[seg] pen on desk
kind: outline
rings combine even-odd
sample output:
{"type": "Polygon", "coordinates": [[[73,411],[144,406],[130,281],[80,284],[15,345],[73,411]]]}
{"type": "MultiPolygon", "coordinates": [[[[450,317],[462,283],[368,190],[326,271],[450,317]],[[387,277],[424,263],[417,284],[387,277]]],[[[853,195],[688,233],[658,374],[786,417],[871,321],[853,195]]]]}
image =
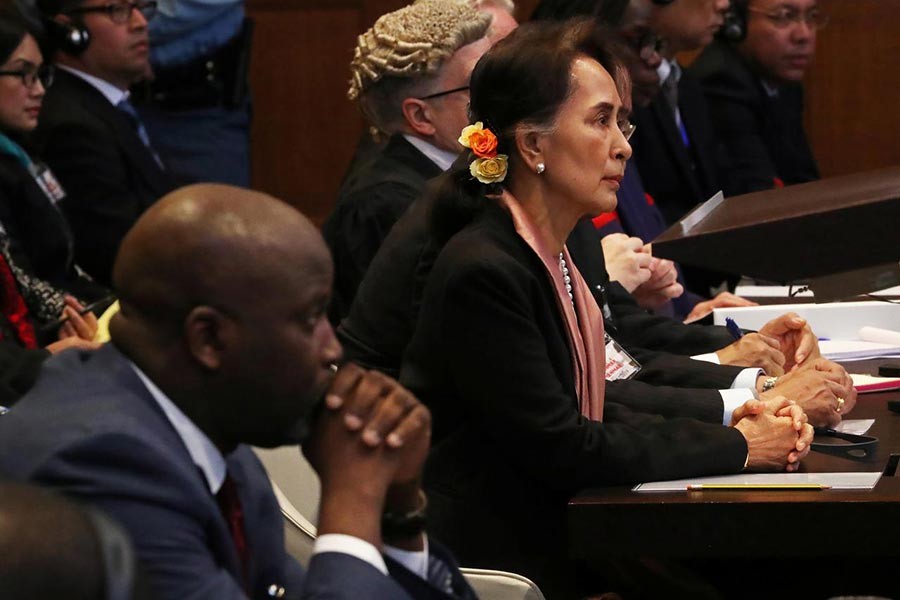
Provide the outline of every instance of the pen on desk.
{"type": "MultiPolygon", "coordinates": [[[[112,305],[116,300],[115,296],[110,295],[102,298],[83,307],[81,310],[77,311],[79,315],[84,315],[97,309],[102,307],[112,305]]],[[[67,315],[52,322],[45,324],[41,328],[46,331],[55,331],[70,319],[67,315]]]]}
{"type": "Polygon", "coordinates": [[[725,326],[727,330],[734,340],[737,341],[743,337],[743,333],[741,329],[733,319],[729,317],[726,317],[725,322],[725,326]]]}
{"type": "Polygon", "coordinates": [[[824,490],[831,489],[831,486],[826,484],[804,483],[786,483],[782,484],[772,483],[766,484],[693,484],[685,486],[688,491],[719,490],[824,490]]]}

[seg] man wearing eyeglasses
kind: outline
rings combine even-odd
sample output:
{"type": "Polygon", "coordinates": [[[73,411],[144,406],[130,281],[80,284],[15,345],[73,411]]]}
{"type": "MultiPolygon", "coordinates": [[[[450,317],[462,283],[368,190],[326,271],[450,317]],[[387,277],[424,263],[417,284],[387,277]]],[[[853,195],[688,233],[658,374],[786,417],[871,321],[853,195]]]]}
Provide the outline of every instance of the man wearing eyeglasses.
{"type": "Polygon", "coordinates": [[[819,171],[803,127],[803,76],[813,61],[817,31],[827,23],[827,15],[817,6],[817,0],[732,0],[732,14],[722,33],[731,41],[719,40],[708,47],[692,66],[692,70],[701,80],[723,151],[729,156],[731,164],[725,178],[729,185],[726,193],[737,194],[811,181],[819,178],[819,171]]]}
{"type": "Polygon", "coordinates": [[[468,123],[468,80],[475,63],[490,48],[492,16],[458,0],[429,0],[418,2],[382,16],[359,40],[351,66],[351,86],[347,96],[359,103],[360,109],[371,125],[390,137],[385,147],[366,160],[355,161],[346,177],[335,208],[323,227],[323,234],[333,254],[335,263],[334,293],[329,315],[335,325],[346,315],[369,264],[395,222],[423,192],[427,181],[448,168],[463,148],[457,141],[461,131],[468,123]],[[422,51],[410,52],[409,47],[422,47],[422,51]]]}
{"type": "Polygon", "coordinates": [[[163,195],[176,187],[176,182],[167,170],[129,99],[129,87],[147,71],[149,50],[147,26],[157,4],[150,0],[38,0],[37,5],[49,33],[50,56],[57,67],[54,85],[47,92],[35,138],[39,153],[51,167],[68,195],[60,204],[73,230],[76,262],[100,283],[109,285],[112,263],[121,239],[143,211],[163,195]]]}

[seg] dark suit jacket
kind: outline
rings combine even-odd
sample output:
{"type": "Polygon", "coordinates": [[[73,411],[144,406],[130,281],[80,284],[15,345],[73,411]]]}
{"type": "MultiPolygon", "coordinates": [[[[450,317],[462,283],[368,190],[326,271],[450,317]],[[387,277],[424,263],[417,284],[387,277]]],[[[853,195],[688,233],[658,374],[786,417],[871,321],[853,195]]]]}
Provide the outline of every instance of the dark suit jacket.
{"type": "Polygon", "coordinates": [[[49,352],[42,349],[28,350],[23,348],[14,342],[6,340],[0,340],[0,406],[9,407],[15,404],[31,387],[39,375],[42,363],[50,356],[49,352]]]}
{"type": "Polygon", "coordinates": [[[62,205],[74,233],[76,262],[101,284],[109,285],[112,265],[121,240],[140,215],[159,198],[178,186],[178,182],[158,166],[149,150],[143,145],[129,117],[111,104],[97,89],[78,77],[60,69],[52,87],[47,91],[39,124],[34,134],[37,152],[50,166],[68,194],[62,205]]]}
{"type": "Polygon", "coordinates": [[[777,96],[771,97],[764,88],[760,79],[729,44],[717,40],[705,49],[689,69],[700,81],[710,108],[710,114],[721,144],[721,151],[729,157],[730,168],[723,178],[727,185],[726,194],[732,195],[773,188],[776,178],[785,184],[801,183],[818,179],[820,175],[803,127],[803,91],[801,85],[790,83],[779,85],[777,96]]]}
{"type": "Polygon", "coordinates": [[[690,141],[689,148],[684,145],[667,98],[660,92],[647,107],[640,107],[635,110],[634,121],[638,126],[631,141],[634,152],[633,158],[640,170],[645,189],[653,198],[669,224],[678,220],[699,202],[707,199],[720,189],[716,158],[718,146],[709,116],[709,111],[699,83],[689,72],[683,70],[678,86],[678,100],[681,117],[690,141]]]}
{"type": "Polygon", "coordinates": [[[422,195],[428,180],[440,174],[442,170],[400,135],[395,135],[369,159],[354,163],[356,171],[347,175],[334,210],[323,226],[323,234],[334,258],[335,268],[334,290],[329,313],[333,323],[337,324],[347,313],[370,263],[394,224],[413,202],[422,195]]]}
{"type": "MultiPolygon", "coordinates": [[[[711,326],[687,325],[678,320],[663,316],[650,314],[639,306],[631,295],[618,283],[609,281],[601,245],[597,242],[597,233],[589,219],[578,224],[567,241],[567,246],[574,261],[597,297],[598,290],[603,289],[605,298],[610,306],[612,321],[606,325],[615,335],[617,340],[629,349],[635,347],[668,352],[688,356],[717,350],[733,342],[725,327],[711,326]]],[[[602,305],[604,298],[598,296],[598,303],[602,305]]]]}
{"type": "MultiPolygon", "coordinates": [[[[699,203],[708,199],[723,187],[719,174],[720,170],[728,173],[727,157],[721,153],[700,82],[689,72],[683,69],[678,85],[678,102],[682,121],[690,142],[689,147],[685,146],[674,117],[674,113],[666,97],[660,92],[649,106],[635,109],[635,121],[638,126],[631,141],[634,152],[632,160],[640,169],[640,180],[669,225],[677,221],[699,203]]],[[[694,293],[706,297],[710,297],[710,288],[718,288],[726,278],[737,282],[738,276],[683,265],[682,271],[688,288],[694,293]]],[[[679,309],[687,307],[685,300],[679,300],[679,309]]],[[[679,310],[679,316],[686,316],[687,312],[679,310]]]]}
{"type": "Polygon", "coordinates": [[[466,565],[506,568],[526,574],[553,593],[568,576],[557,562],[564,555],[565,508],[568,498],[583,487],[741,471],[746,455],[746,442],[737,430],[686,419],[670,419],[636,413],[607,399],[603,423],[585,420],[578,411],[568,340],[552,288],[540,260],[516,233],[507,213],[491,202],[482,214],[449,241],[437,259],[426,286],[419,323],[404,360],[400,380],[431,408],[434,419],[433,444],[426,469],[432,531],[443,538],[466,565]]]}
{"type": "MultiPolygon", "coordinates": [[[[391,231],[373,261],[360,287],[349,314],[337,330],[347,358],[368,368],[374,368],[395,377],[399,376],[402,357],[416,329],[424,288],[441,248],[429,232],[430,197],[415,202],[391,231]]],[[[722,405],[720,396],[715,390],[730,387],[740,368],[711,365],[679,356],[643,349],[638,345],[628,344],[627,349],[641,362],[643,369],[638,375],[639,383],[633,381],[619,382],[609,387],[607,396],[611,401],[626,404],[637,410],[673,416],[688,416],[716,423],[722,422],[722,405]]],[[[608,285],[599,238],[587,220],[572,233],[569,243],[573,256],[597,294],[596,284],[608,285]]],[[[679,324],[681,328],[700,331],[681,334],[699,344],[704,335],[715,338],[718,328],[689,327],[679,324]]],[[[680,327],[672,325],[671,329],[678,332],[680,327]]]]}
{"type": "MultiPolygon", "coordinates": [[[[10,413],[0,419],[0,474],[61,489],[70,496],[82,498],[106,511],[127,529],[159,598],[226,600],[246,597],[239,585],[240,564],[227,524],[205,480],[190,457],[183,442],[128,362],[111,344],[94,353],[68,351],[49,361],[36,386],[10,413]]],[[[342,553],[315,554],[307,573],[285,552],[281,514],[264,469],[248,447],[240,446],[225,459],[241,500],[250,558],[248,577],[251,598],[264,598],[270,584],[284,585],[291,597],[363,598],[410,598],[400,587],[368,563],[342,553]]]]}
{"type": "Polygon", "coordinates": [[[84,300],[95,300],[109,293],[103,287],[78,274],[74,261],[74,242],[71,230],[59,206],[46,196],[27,169],[13,156],[0,153],[0,223],[10,236],[10,251],[17,266],[63,290],[67,291],[84,300]]]}

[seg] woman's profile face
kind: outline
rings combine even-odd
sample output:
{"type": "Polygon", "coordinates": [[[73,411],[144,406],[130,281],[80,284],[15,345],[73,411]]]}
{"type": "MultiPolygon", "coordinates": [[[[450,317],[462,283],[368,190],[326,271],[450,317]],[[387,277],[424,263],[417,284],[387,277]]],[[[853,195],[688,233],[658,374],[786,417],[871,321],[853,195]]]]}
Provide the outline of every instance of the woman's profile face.
{"type": "Polygon", "coordinates": [[[543,161],[546,167],[544,175],[548,188],[556,197],[553,201],[571,203],[581,209],[582,214],[593,216],[614,210],[616,206],[616,194],[623,176],[627,159],[631,156],[631,148],[620,128],[627,123],[627,115],[612,77],[596,60],[583,56],[574,61],[570,72],[571,92],[557,114],[554,130],[546,134],[542,141],[543,161]]]}
{"type": "Polygon", "coordinates": [[[45,91],[40,81],[27,75],[36,73],[43,61],[38,45],[32,36],[26,34],[20,44],[9,56],[0,69],[4,73],[0,78],[0,129],[9,132],[27,132],[33,130],[37,125],[42,101],[45,91]],[[26,84],[21,75],[9,73],[26,73],[25,80],[32,81],[31,85],[26,84]]]}

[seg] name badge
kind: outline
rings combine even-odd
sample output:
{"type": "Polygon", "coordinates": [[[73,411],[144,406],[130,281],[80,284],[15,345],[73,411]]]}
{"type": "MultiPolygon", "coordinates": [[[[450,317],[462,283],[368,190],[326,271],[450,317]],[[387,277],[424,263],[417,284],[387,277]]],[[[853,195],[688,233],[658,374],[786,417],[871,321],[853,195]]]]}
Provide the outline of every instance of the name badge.
{"type": "Polygon", "coordinates": [[[605,378],[608,381],[627,380],[635,376],[642,368],[639,362],[635,359],[619,344],[607,333],[605,333],[605,349],[606,355],[605,378]]]}
{"type": "Polygon", "coordinates": [[[49,168],[41,164],[34,164],[31,170],[35,181],[47,197],[55,204],[65,197],[65,193],[62,187],[49,168]]]}

